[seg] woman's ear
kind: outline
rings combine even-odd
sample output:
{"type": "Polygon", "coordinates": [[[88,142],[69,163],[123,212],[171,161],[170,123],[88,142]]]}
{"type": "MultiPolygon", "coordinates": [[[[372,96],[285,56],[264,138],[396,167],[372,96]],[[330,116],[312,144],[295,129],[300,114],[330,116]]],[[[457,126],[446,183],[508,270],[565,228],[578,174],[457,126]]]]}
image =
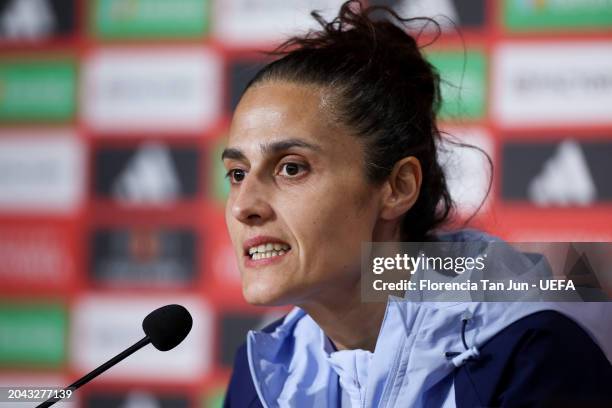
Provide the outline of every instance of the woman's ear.
{"type": "Polygon", "coordinates": [[[422,179],[422,174],[420,162],[415,156],[408,156],[396,162],[386,182],[383,194],[381,198],[380,217],[385,220],[392,221],[404,215],[415,203],[419,195],[422,179]]]}

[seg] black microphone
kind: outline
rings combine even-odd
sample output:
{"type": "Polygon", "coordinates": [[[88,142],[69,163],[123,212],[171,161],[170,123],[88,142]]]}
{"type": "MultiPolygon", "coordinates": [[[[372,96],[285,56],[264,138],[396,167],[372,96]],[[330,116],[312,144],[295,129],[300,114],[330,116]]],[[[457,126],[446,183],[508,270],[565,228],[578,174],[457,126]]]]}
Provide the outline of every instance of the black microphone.
{"type": "MultiPolygon", "coordinates": [[[[106,362],[64,389],[64,391],[73,391],[90,381],[111,367],[143,347],[150,343],[156,348],[161,351],[168,351],[175,347],[183,341],[190,331],[193,324],[193,320],[190,314],[185,307],[176,304],[172,304],[158,308],[145,317],[143,321],[142,326],[146,336],[142,339],[130,347],[106,362]]],[[[49,407],[62,399],[58,397],[52,397],[36,407],[39,408],[49,407]]]]}

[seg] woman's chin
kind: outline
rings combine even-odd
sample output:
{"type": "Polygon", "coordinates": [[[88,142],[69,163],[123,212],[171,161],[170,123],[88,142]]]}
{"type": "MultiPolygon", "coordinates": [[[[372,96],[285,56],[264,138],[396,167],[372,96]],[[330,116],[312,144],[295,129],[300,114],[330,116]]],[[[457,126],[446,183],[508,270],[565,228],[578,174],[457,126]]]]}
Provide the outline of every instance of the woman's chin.
{"type": "Polygon", "coordinates": [[[249,304],[259,306],[282,306],[292,304],[291,298],[287,292],[280,289],[278,285],[248,284],[250,285],[243,285],[243,295],[245,299],[249,304]]]}

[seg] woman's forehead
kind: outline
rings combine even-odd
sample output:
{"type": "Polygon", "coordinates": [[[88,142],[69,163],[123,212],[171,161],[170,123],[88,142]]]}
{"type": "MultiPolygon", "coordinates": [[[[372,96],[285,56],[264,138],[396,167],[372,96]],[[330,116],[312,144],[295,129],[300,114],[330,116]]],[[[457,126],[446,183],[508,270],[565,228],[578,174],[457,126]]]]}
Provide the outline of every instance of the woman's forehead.
{"type": "Polygon", "coordinates": [[[230,144],[269,144],[288,139],[299,139],[311,144],[325,145],[330,142],[329,137],[331,132],[337,133],[337,126],[333,125],[324,109],[324,99],[321,92],[315,87],[279,82],[272,82],[259,85],[247,91],[243,97],[235,112],[230,130],[230,144]]]}
{"type": "Polygon", "coordinates": [[[272,124],[282,124],[287,121],[291,122],[302,121],[304,125],[320,123],[323,119],[327,119],[326,104],[322,90],[319,87],[274,81],[254,86],[245,92],[234,114],[234,120],[239,124],[247,127],[250,125],[268,121],[272,124]]]}

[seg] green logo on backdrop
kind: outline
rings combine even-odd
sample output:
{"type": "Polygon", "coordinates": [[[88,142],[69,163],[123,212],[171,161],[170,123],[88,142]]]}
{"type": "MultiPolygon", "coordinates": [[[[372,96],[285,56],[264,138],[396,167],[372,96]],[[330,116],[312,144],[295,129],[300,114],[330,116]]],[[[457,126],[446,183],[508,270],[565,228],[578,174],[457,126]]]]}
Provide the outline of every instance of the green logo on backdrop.
{"type": "Polygon", "coordinates": [[[221,155],[227,144],[227,137],[222,137],[211,147],[208,165],[212,167],[209,173],[211,178],[209,181],[209,195],[215,200],[221,203],[225,203],[230,191],[230,185],[229,180],[225,177],[226,173],[226,169],[221,160],[221,155]]]}
{"type": "Polygon", "coordinates": [[[226,389],[222,388],[215,388],[208,391],[204,396],[202,400],[202,404],[200,406],[203,408],[222,408],[224,400],[226,389]]]}
{"type": "Polygon", "coordinates": [[[441,119],[457,119],[461,118],[476,119],[484,117],[485,113],[486,85],[486,58],[482,52],[472,50],[467,52],[459,51],[440,51],[428,53],[427,58],[438,70],[442,79],[441,90],[443,101],[440,114],[441,119]]]}
{"type": "Polygon", "coordinates": [[[4,61],[0,63],[0,120],[18,121],[29,120],[68,120],[74,115],[75,107],[76,79],[76,69],[74,63],[70,61],[32,60],[30,61],[4,61]]]}
{"type": "Polygon", "coordinates": [[[556,28],[603,28],[612,26],[612,1],[607,0],[504,0],[504,15],[505,25],[509,28],[517,31],[556,28]]]}
{"type": "Polygon", "coordinates": [[[31,365],[58,366],[63,363],[66,352],[66,338],[67,318],[65,310],[60,304],[29,304],[25,305],[13,304],[0,304],[0,366],[31,365]]]}
{"type": "Polygon", "coordinates": [[[96,0],[92,12],[93,29],[94,33],[103,38],[175,38],[180,37],[185,38],[203,36],[207,29],[209,0],[96,0]]]}

